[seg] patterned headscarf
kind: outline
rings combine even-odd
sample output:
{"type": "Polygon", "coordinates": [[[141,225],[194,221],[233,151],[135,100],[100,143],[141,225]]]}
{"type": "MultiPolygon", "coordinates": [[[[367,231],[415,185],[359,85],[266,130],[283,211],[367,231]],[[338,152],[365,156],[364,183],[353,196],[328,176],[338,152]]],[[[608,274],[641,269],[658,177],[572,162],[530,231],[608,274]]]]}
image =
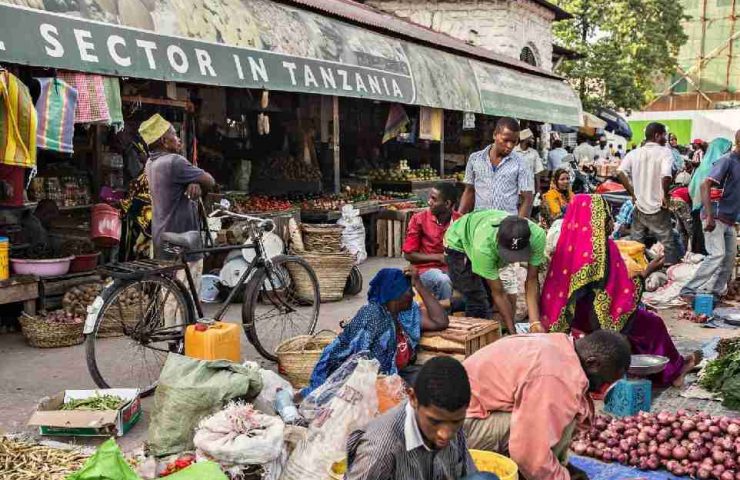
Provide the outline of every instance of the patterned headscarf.
{"type": "Polygon", "coordinates": [[[409,278],[404,274],[402,270],[395,268],[385,268],[380,270],[370,282],[369,286],[368,299],[371,302],[383,305],[398,298],[411,289],[411,283],[409,278]]]}
{"type": "Polygon", "coordinates": [[[541,299],[542,322],[547,331],[568,332],[573,321],[578,301],[593,293],[593,311],[601,328],[619,331],[624,327],[636,309],[642,292],[641,283],[638,278],[632,279],[614,241],[610,239],[606,229],[609,217],[609,206],[600,195],[579,194],[574,197],[567,210],[562,226],[560,235],[543,288],[541,299]]]}

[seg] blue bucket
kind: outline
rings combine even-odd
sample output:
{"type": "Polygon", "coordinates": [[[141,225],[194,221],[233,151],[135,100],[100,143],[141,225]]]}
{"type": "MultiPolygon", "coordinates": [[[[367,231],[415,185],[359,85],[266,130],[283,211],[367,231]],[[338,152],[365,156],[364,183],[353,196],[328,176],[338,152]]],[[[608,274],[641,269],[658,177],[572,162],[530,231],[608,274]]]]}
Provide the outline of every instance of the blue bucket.
{"type": "Polygon", "coordinates": [[[709,316],[713,315],[714,300],[714,296],[711,294],[697,294],[694,300],[694,312],[699,315],[703,314],[709,316]]]}

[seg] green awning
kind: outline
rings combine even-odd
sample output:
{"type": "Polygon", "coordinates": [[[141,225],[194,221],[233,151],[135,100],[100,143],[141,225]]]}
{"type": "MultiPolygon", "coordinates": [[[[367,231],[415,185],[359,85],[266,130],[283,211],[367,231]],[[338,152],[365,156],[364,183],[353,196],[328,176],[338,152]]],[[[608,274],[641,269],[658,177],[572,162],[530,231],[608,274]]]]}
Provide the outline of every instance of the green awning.
{"type": "Polygon", "coordinates": [[[33,9],[43,3],[36,0],[13,0],[27,7],[11,5],[0,0],[0,61],[112,75],[201,84],[355,97],[465,111],[571,125],[580,124],[581,107],[579,99],[565,81],[518,71],[388,36],[305,10],[268,0],[157,0],[58,2],[42,2],[60,11],[33,9]]]}

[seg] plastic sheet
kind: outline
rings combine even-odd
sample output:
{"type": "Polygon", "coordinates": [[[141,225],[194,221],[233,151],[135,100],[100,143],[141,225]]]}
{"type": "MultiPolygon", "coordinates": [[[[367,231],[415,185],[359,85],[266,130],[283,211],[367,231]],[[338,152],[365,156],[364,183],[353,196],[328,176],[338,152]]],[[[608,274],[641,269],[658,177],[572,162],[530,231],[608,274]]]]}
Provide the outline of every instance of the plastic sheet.
{"type": "Polygon", "coordinates": [[[569,457],[569,463],[574,466],[584,471],[588,476],[589,480],[676,480],[685,479],[689,477],[677,477],[666,471],[645,471],[615,463],[604,463],[590,458],[573,455],[569,457]]]}

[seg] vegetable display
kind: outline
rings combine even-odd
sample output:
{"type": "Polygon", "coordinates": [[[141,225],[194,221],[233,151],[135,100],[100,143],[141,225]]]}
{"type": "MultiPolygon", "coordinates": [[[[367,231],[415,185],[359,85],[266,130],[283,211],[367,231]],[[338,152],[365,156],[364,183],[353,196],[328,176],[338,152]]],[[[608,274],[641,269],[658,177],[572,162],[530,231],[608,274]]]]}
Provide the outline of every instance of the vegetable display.
{"type": "Polygon", "coordinates": [[[426,181],[435,180],[440,178],[438,172],[432,168],[423,168],[415,170],[396,168],[397,169],[381,170],[373,170],[368,173],[369,178],[374,181],[406,181],[421,180],[426,181]]]}
{"type": "Polygon", "coordinates": [[[63,480],[73,473],[79,470],[84,464],[86,457],[76,451],[70,451],[19,441],[5,437],[0,437],[0,469],[3,480],[63,480]]]}
{"type": "Polygon", "coordinates": [[[102,290],[102,285],[99,283],[93,283],[74,287],[67,291],[62,298],[62,306],[65,311],[83,317],[87,315],[87,307],[92,304],[96,297],[99,295],[102,290]]]}
{"type": "Polygon", "coordinates": [[[700,381],[701,386],[712,392],[720,393],[723,399],[723,405],[728,408],[736,410],[740,408],[740,350],[736,350],[708,362],[702,371],[700,381]]]}
{"type": "Polygon", "coordinates": [[[740,480],[740,418],[716,417],[703,412],[690,412],[681,409],[675,413],[664,411],[654,414],[642,412],[635,416],[618,419],[605,416],[597,416],[591,429],[578,433],[570,447],[576,454],[589,456],[607,462],[617,462],[644,470],[655,470],[663,468],[678,476],[686,475],[701,479],[730,480],[740,480]]]}
{"type": "Polygon", "coordinates": [[[84,399],[74,399],[64,404],[59,408],[62,410],[89,410],[93,411],[106,410],[117,410],[125,404],[126,400],[118,396],[112,395],[95,395],[84,399]]]}
{"type": "Polygon", "coordinates": [[[73,324],[81,323],[85,320],[82,316],[69,312],[62,310],[57,310],[55,311],[49,312],[43,317],[45,321],[52,323],[73,324]]]}
{"type": "Polygon", "coordinates": [[[241,196],[232,198],[232,211],[236,213],[244,214],[256,212],[265,212],[284,211],[293,208],[293,204],[289,200],[278,199],[265,196],[254,195],[250,196],[241,196]]]}

